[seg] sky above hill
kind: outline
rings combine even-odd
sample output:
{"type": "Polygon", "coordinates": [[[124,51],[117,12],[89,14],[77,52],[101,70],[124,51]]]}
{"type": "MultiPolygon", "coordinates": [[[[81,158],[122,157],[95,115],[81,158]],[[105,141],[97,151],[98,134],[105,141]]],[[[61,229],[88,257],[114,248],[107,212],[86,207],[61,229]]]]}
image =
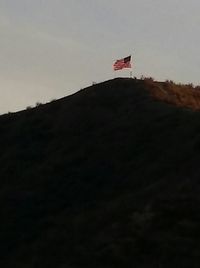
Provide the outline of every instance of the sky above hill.
{"type": "Polygon", "coordinates": [[[134,66],[132,74],[138,78],[142,75],[151,76],[158,80],[172,79],[177,82],[200,84],[199,70],[200,66],[200,43],[199,28],[200,18],[199,14],[200,4],[199,0],[125,0],[121,1],[115,0],[10,0],[0,0],[0,33],[1,37],[0,48],[0,113],[19,110],[23,109],[30,105],[34,106],[36,102],[45,102],[71,94],[95,82],[99,82],[119,76],[129,76],[129,70],[113,73],[112,68],[113,60],[132,54],[134,66]]]}

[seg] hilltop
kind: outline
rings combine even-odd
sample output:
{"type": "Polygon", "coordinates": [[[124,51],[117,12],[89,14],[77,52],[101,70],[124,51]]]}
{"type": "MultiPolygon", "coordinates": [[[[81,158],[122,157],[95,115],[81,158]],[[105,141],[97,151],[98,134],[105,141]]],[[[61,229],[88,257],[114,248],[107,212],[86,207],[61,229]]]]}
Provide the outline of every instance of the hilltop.
{"type": "Polygon", "coordinates": [[[7,114],[0,117],[0,219],[0,262],[2,267],[28,268],[39,267],[73,268],[86,267],[98,268],[125,267],[143,268],[198,267],[200,263],[199,253],[200,249],[200,134],[199,89],[192,86],[175,85],[171,82],[156,82],[151,79],[140,80],[119,78],[88,87],[68,97],[31,109],[12,114],[7,114]]]}

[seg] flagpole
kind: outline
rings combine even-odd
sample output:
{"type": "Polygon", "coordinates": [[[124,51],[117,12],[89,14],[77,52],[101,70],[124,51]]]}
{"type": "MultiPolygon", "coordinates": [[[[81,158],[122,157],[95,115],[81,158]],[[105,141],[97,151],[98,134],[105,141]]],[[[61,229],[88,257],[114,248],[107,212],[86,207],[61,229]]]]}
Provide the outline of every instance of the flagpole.
{"type": "MultiPolygon", "coordinates": [[[[132,61],[131,63],[131,67],[130,74],[130,78],[133,78],[133,72],[132,65],[132,61]]],[[[131,61],[132,59],[132,55],[130,53],[131,61]]]]}

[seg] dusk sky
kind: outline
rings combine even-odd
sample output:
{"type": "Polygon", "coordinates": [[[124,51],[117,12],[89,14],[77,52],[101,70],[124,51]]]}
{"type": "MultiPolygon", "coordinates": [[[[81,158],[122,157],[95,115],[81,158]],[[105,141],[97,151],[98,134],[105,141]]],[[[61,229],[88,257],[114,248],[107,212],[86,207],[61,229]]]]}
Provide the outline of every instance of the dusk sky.
{"type": "Polygon", "coordinates": [[[176,82],[200,84],[200,37],[199,33],[200,17],[199,13],[200,7],[200,2],[196,0],[125,0],[121,1],[115,0],[0,0],[0,114],[23,109],[30,105],[34,106],[36,102],[44,103],[73,93],[95,82],[99,82],[119,76],[129,76],[129,70],[113,73],[112,66],[114,60],[132,54],[134,67],[132,76],[151,76],[158,80],[170,79],[176,82]]]}

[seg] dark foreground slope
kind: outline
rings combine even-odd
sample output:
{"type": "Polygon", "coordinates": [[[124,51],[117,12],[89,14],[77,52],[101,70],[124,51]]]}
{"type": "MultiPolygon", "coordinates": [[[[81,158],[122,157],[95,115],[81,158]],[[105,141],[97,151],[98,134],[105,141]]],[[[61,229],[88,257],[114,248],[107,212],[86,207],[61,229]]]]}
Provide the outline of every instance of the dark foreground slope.
{"type": "Polygon", "coordinates": [[[74,95],[52,103],[18,113],[0,116],[0,259],[1,267],[38,268],[51,267],[65,268],[93,267],[91,268],[132,267],[140,268],[199,267],[200,263],[200,113],[184,108],[180,108],[154,100],[145,89],[148,85],[143,81],[128,79],[116,79],[83,90],[74,95]]]}

